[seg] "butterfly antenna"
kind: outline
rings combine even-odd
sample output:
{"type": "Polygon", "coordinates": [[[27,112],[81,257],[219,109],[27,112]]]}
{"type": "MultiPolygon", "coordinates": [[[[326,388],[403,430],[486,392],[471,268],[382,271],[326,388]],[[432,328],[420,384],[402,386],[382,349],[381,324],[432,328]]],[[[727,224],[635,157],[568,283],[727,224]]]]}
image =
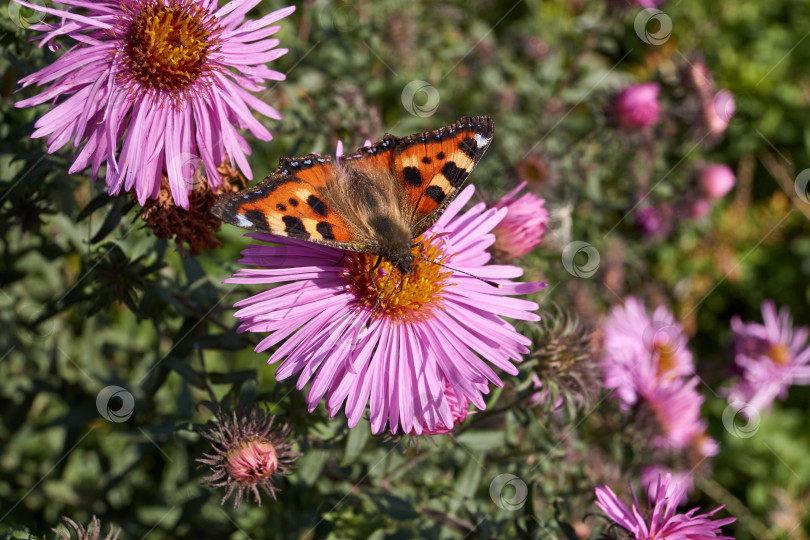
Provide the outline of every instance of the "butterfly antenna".
{"type": "Polygon", "coordinates": [[[490,280],[485,279],[465,271],[460,270],[449,266],[442,263],[431,260],[421,255],[413,255],[427,262],[446,268],[455,272],[461,273],[476,279],[496,288],[501,288],[501,284],[490,280]]]}

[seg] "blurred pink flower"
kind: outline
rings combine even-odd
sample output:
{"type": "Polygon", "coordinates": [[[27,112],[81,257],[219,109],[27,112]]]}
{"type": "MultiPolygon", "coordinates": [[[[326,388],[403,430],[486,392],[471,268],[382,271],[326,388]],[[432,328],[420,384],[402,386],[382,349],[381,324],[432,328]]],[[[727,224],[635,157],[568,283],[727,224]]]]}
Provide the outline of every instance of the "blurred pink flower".
{"type": "Polygon", "coordinates": [[[707,514],[697,514],[699,508],[695,508],[685,513],[676,513],[678,504],[683,498],[683,486],[672,480],[671,474],[658,477],[657,482],[648,489],[646,517],[633,489],[633,502],[629,509],[608,486],[596,487],[597,506],[619,525],[631,533],[636,540],[698,540],[704,538],[713,538],[717,540],[733,540],[733,537],[722,536],[722,527],[735,521],[735,518],[713,519],[713,515],[724,507],[722,506],[707,514]]]}
{"type": "MultiPolygon", "coordinates": [[[[659,478],[669,475],[672,477],[668,487],[670,491],[670,496],[680,496],[679,500],[674,500],[678,506],[687,502],[687,495],[694,490],[694,477],[691,471],[673,472],[664,467],[657,465],[643,467],[641,474],[640,481],[642,485],[653,499],[658,499],[659,478]]],[[[662,494],[662,497],[667,495],[662,494]]]]}
{"type": "Polygon", "coordinates": [[[517,194],[528,184],[522,181],[518,186],[501,198],[494,206],[499,209],[506,208],[508,212],[506,216],[493,230],[497,240],[493,246],[493,251],[503,256],[504,259],[512,259],[522,257],[531,251],[542,242],[542,236],[547,227],[549,215],[544,206],[545,200],[528,192],[517,198],[517,194]]]}
{"type": "Polygon", "coordinates": [[[731,325],[734,335],[735,363],[742,373],[740,381],[730,390],[728,397],[729,402],[743,402],[753,411],[758,412],[770,406],[776,397],[784,400],[791,385],[810,385],[810,346],[807,339],[810,334],[807,327],[794,327],[788,308],[783,306],[777,314],[775,305],[771,300],[763,302],[761,307],[764,325],[752,322],[744,323],[736,316],[732,318],[731,325]]]}
{"type": "Polygon", "coordinates": [[[678,383],[681,378],[692,374],[694,370],[692,355],[687,347],[688,339],[683,333],[681,325],[675,322],[673,315],[664,307],[660,305],[650,317],[641,302],[629,295],[622,306],[614,306],[603,326],[604,336],[603,358],[602,363],[606,388],[614,390],[624,409],[628,409],[641,397],[647,399],[654,397],[659,390],[678,383]]]}
{"type": "Polygon", "coordinates": [[[647,206],[638,211],[636,215],[635,222],[645,236],[656,237],[663,237],[669,234],[672,230],[674,213],[670,205],[666,201],[652,206],[647,206]]]}
{"type": "Polygon", "coordinates": [[[42,93],[16,103],[17,108],[49,103],[52,108],[36,122],[32,138],[47,137],[48,153],[53,153],[73,139],[75,149],[84,143],[68,172],[75,173],[90,167],[93,179],[106,162],[106,184],[110,195],[133,191],[140,204],[158,197],[165,171],[175,205],[188,210],[195,170],[203,163],[212,189],[222,184],[216,169],[225,161],[235,162],[248,180],[253,178],[246,156],[251,150],[237,128],[248,130],[260,140],[269,141],[273,137],[250,109],[275,120],[282,118],[275,109],[251,93],[264,90],[263,81],[285,80],[284,74],[268,69],[265,64],[285,54],[287,49],[276,48],[280,40],[269,38],[281,28],[273,24],[293,13],[294,7],[279,9],[255,21],[244,18],[261,0],[233,0],[218,8],[216,0],[60,0],[68,9],[48,8],[18,0],[21,5],[61,18],[54,24],[39,24],[31,27],[44,33],[37,38],[41,47],[65,36],[77,42],[52,64],[20,80],[22,87],[50,85],[42,93]],[[83,15],[71,7],[82,8],[83,15]]]}
{"type": "Polygon", "coordinates": [[[705,196],[712,200],[716,200],[725,196],[734,186],[736,182],[736,178],[731,168],[723,164],[710,164],[702,167],[698,174],[698,181],[701,189],[705,196]]]}
{"type": "Polygon", "coordinates": [[[653,444],[658,447],[668,449],[679,449],[694,445],[698,446],[698,450],[704,455],[714,455],[712,444],[703,444],[707,425],[700,417],[701,406],[705,398],[695,390],[699,381],[697,377],[692,377],[687,379],[680,379],[676,383],[658,387],[651,395],[646,396],[647,402],[650,407],[655,413],[661,433],[654,439],[653,444]]]}
{"type": "Polygon", "coordinates": [[[620,127],[630,130],[652,126],[658,123],[660,111],[658,96],[660,88],[658,83],[645,83],[631,86],[622,92],[614,101],[613,105],[616,118],[620,127]]]}
{"type": "Polygon", "coordinates": [[[704,119],[710,134],[717,136],[722,135],[726,129],[736,109],[735,101],[732,93],[727,90],[720,90],[710,99],[705,102],[703,107],[704,119]]]}
{"type": "Polygon", "coordinates": [[[433,431],[455,425],[467,400],[481,410],[490,384],[503,385],[493,367],[514,375],[531,342],[503,318],[537,321],[537,303],[509,296],[538,292],[547,284],[512,282],[524,272],[516,266],[486,264],[491,260],[486,250],[496,238],[490,232],[508,211],[486,208],[483,202],[464,213],[460,212],[475,190],[470,186],[463,190],[414,247],[413,272],[402,278],[387,260],[375,267],[376,255],[352,252],[283,237],[252,233],[247,236],[272,244],[249,245],[240,262],[259,268],[241,270],[226,282],[274,285],[251,297],[237,302],[240,331],[271,332],[256,348],[257,352],[273,348],[269,363],[281,362],[275,374],[279,381],[297,375],[297,389],[310,385],[306,401],[311,412],[325,396],[327,411],[334,417],[343,406],[352,428],[368,408],[373,434],[388,428],[392,434],[433,431]],[[497,283],[498,287],[431,262],[441,262],[497,283]],[[445,391],[448,382],[460,407],[454,417],[445,391]]]}
{"type": "Polygon", "coordinates": [[[688,217],[692,219],[700,219],[706,216],[710,212],[712,205],[712,201],[705,199],[698,199],[696,200],[687,201],[685,206],[688,217]]]}

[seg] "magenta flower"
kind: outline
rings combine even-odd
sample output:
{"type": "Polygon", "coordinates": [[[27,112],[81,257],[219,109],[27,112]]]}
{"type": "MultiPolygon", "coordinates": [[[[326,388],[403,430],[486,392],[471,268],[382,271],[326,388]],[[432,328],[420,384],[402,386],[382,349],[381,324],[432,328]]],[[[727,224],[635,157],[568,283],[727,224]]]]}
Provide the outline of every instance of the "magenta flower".
{"type": "Polygon", "coordinates": [[[269,235],[248,234],[258,240],[280,245],[249,245],[241,262],[261,268],[242,270],[227,282],[249,284],[285,283],[237,303],[240,331],[273,332],[255,348],[258,353],[280,343],[268,363],[282,362],[275,373],[279,381],[298,374],[297,389],[311,383],[306,399],[311,412],[326,395],[326,408],[333,417],[344,405],[350,427],[356,424],[369,404],[372,431],[379,434],[387,425],[392,433],[423,433],[454,425],[457,420],[446,403],[446,382],[462,407],[466,400],[483,410],[489,383],[503,384],[491,365],[513,375],[518,372],[511,361],[520,361],[530,342],[501,317],[538,321],[535,303],[506,296],[533,293],[543,288],[546,283],[515,283],[510,280],[523,274],[521,268],[486,264],[491,260],[486,250],[496,239],[490,232],[506,215],[507,209],[485,209],[483,202],[459,216],[462,206],[471,199],[474,188],[469,186],[450,204],[440,219],[420,238],[414,249],[413,272],[403,277],[386,261],[373,271],[377,257],[269,235]],[[421,256],[500,284],[499,288],[454,270],[424,261],[421,256]]]}
{"type": "Polygon", "coordinates": [[[604,326],[603,370],[606,388],[615,390],[623,408],[627,409],[638,401],[639,397],[646,399],[652,399],[660,389],[677,384],[681,378],[694,372],[692,356],[686,345],[689,340],[683,335],[681,325],[675,322],[673,315],[663,306],[658,307],[651,317],[640,302],[630,295],[625,300],[624,306],[614,306],[604,326]]]}
{"type": "Polygon", "coordinates": [[[698,174],[698,182],[703,193],[711,200],[716,200],[725,196],[734,186],[736,182],[736,178],[731,168],[723,164],[713,164],[702,167],[698,174]]]}
{"type": "Polygon", "coordinates": [[[764,301],[761,307],[764,325],[752,322],[744,323],[736,316],[730,321],[734,336],[735,362],[742,373],[740,381],[730,390],[728,398],[730,402],[744,402],[750,412],[758,412],[769,407],[776,398],[784,399],[791,385],[810,385],[810,346],[808,342],[809,331],[807,327],[794,327],[788,308],[783,306],[777,314],[775,304],[771,301],[764,301]]]}
{"type": "Polygon", "coordinates": [[[251,180],[252,174],[245,156],[251,149],[236,128],[245,129],[264,142],[273,139],[269,131],[254,117],[249,107],[270,118],[281,119],[280,113],[250,92],[262,91],[264,80],[283,80],[285,76],[264,66],[286,53],[287,49],[277,49],[278,39],[267,39],[281,27],[271,25],[292,13],[295,7],[283,8],[255,21],[245,19],[245,14],[261,0],[234,0],[217,9],[216,0],[65,0],[60,3],[84,9],[85,13],[47,8],[17,0],[21,5],[62,18],[54,25],[39,24],[32,27],[45,33],[38,37],[40,44],[58,48],[54,40],[65,34],[77,43],[51,65],[20,80],[22,87],[50,85],[40,94],[16,103],[19,108],[61,101],[35,123],[34,138],[48,136],[48,153],[53,153],[72,139],[75,149],[83,144],[69,171],[74,173],[90,167],[94,180],[103,162],[107,164],[106,181],[110,195],[134,190],[140,204],[159,195],[162,175],[166,172],[175,204],[188,210],[195,169],[204,164],[212,189],[220,185],[217,167],[230,159],[251,180]]]}
{"type": "Polygon", "coordinates": [[[509,211],[506,216],[493,230],[496,236],[496,240],[492,251],[507,260],[522,257],[531,251],[542,242],[542,236],[547,227],[549,215],[544,206],[545,200],[527,192],[518,198],[517,194],[526,186],[526,182],[522,182],[515,188],[506,194],[495,204],[495,208],[505,208],[509,211]]]}
{"type": "Polygon", "coordinates": [[[648,490],[646,518],[634,490],[633,501],[629,509],[608,486],[596,487],[597,506],[607,514],[609,518],[631,533],[636,540],[697,540],[707,538],[713,538],[717,540],[733,540],[733,537],[723,536],[721,528],[735,521],[735,518],[713,519],[713,515],[724,507],[722,506],[706,514],[697,514],[699,508],[695,508],[685,513],[676,513],[678,504],[683,496],[683,486],[672,482],[672,475],[659,476],[657,483],[648,490]]]}
{"type": "Polygon", "coordinates": [[[735,101],[732,93],[727,90],[721,90],[705,102],[703,108],[704,118],[707,127],[711,135],[718,136],[724,133],[731,119],[735,113],[736,109],[735,101]]]}
{"type": "Polygon", "coordinates": [[[658,96],[660,88],[657,82],[630,86],[617,97],[613,104],[616,117],[620,127],[630,130],[652,126],[658,123],[660,111],[658,96]]]}

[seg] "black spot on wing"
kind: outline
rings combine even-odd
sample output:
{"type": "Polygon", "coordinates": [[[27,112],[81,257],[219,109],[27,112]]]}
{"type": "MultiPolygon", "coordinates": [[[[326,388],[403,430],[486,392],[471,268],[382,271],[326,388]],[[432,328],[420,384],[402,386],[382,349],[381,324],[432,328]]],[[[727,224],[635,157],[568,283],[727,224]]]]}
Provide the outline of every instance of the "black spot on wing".
{"type": "Polygon", "coordinates": [[[325,217],[327,214],[327,207],[323,200],[312,194],[305,200],[312,210],[322,217],[325,217]]]}
{"type": "Polygon", "coordinates": [[[433,185],[428,187],[425,191],[425,195],[429,197],[437,203],[441,203],[446,196],[445,192],[438,186],[433,185]]]}
{"type": "Polygon", "coordinates": [[[427,157],[423,157],[422,162],[425,164],[431,164],[431,158],[427,157]]]}
{"type": "Polygon", "coordinates": [[[464,181],[468,175],[466,170],[456,166],[455,162],[449,161],[442,167],[441,172],[453,187],[459,187],[464,181]]]}
{"type": "Polygon", "coordinates": [[[444,152],[439,152],[436,157],[438,158],[436,159],[442,160],[446,157],[445,156],[444,152]]]}
{"type": "Polygon", "coordinates": [[[471,137],[467,137],[459,143],[459,149],[463,151],[470,159],[475,160],[477,153],[478,148],[477,143],[475,139],[471,137]]]}
{"type": "Polygon", "coordinates": [[[265,214],[263,212],[253,209],[255,210],[246,210],[244,214],[247,219],[256,226],[264,229],[269,230],[269,225],[266,218],[265,214]]]}
{"type": "Polygon", "coordinates": [[[298,204],[299,204],[297,200],[293,198],[290,198],[289,200],[289,204],[294,207],[298,206],[298,204]]]}
{"type": "Polygon", "coordinates": [[[283,204],[279,203],[276,205],[278,210],[284,212],[282,211],[286,211],[286,206],[283,204]]]}
{"type": "Polygon", "coordinates": [[[291,216],[285,216],[281,218],[285,225],[285,232],[293,237],[304,238],[309,238],[309,234],[306,230],[302,222],[299,218],[291,216]]]}
{"type": "Polygon", "coordinates": [[[421,186],[423,182],[422,176],[418,168],[414,167],[405,167],[403,170],[403,175],[404,179],[409,185],[417,187],[421,186]]]}
{"type": "Polygon", "coordinates": [[[329,223],[325,222],[319,222],[316,226],[317,232],[326,240],[334,240],[334,235],[332,227],[329,223]]]}

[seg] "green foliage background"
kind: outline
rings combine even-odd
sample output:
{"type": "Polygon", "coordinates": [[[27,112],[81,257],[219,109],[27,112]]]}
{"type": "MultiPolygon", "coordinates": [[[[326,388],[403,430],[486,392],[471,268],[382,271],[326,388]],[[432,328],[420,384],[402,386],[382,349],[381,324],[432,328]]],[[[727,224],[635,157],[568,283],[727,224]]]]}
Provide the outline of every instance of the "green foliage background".
{"type": "MultiPolygon", "coordinates": [[[[43,141],[28,138],[44,109],[15,109],[13,103],[32,92],[16,92],[16,81],[59,56],[25,41],[34,34],[13,23],[2,3],[0,211],[0,531],[48,535],[63,514],[87,523],[93,514],[121,528],[125,538],[412,538],[573,538],[573,524],[585,521],[595,537],[605,524],[593,505],[593,485],[608,482],[620,490],[646,460],[633,437],[633,422],[601,399],[562,417],[526,404],[533,364],[492,394],[487,408],[501,412],[475,414],[456,435],[414,445],[370,435],[367,421],[350,431],[342,414],[331,420],[321,407],[312,415],[291,382],[276,383],[266,355],[252,353],[258,337],[235,333],[232,304],[257,290],[224,284],[246,242],[240,230],[226,225],[219,235],[226,247],[191,258],[180,257],[173,244],[150,236],[127,199],[110,200],[82,174],[68,176],[71,148],[47,155],[43,141]],[[301,456],[293,475],[280,481],[279,500],[220,507],[221,493],[203,486],[196,460],[207,448],[194,429],[210,419],[210,411],[198,405],[212,394],[227,405],[263,401],[292,425],[301,456]],[[127,388],[136,399],[133,417],[122,423],[108,422],[96,410],[96,394],[109,384],[127,388]],[[527,504],[512,512],[497,507],[489,495],[490,482],[501,473],[515,474],[530,487],[527,504]]],[[[517,183],[519,163],[532,151],[551,164],[552,179],[541,191],[551,208],[571,207],[571,238],[591,242],[603,255],[601,271],[589,281],[570,276],[562,267],[559,251],[545,245],[523,260],[527,279],[547,280],[551,287],[536,296],[544,315],[556,304],[594,321],[626,293],[669,304],[693,335],[690,343],[706,385],[704,414],[722,451],[701,473],[691,503],[711,508],[723,503],[738,522],[729,528],[737,538],[807,538],[810,521],[810,392],[799,386],[764,416],[754,437],[738,438],[724,428],[721,388],[729,383],[728,322],[732,314],[759,321],[759,304],[767,297],[789,307],[798,323],[810,324],[810,206],[791,192],[796,174],[810,165],[809,11],[803,1],[717,3],[683,0],[661,6],[673,23],[672,37],[660,47],[643,43],[632,29],[638,7],[617,9],[603,0],[410,2],[305,2],[284,22],[279,37],[290,52],[271,66],[289,75],[264,97],[284,114],[283,122],[264,122],[276,137],[271,143],[252,142],[251,166],[257,179],[274,170],[280,156],[333,152],[339,138],[351,149],[388,131],[400,135],[437,128],[465,115],[486,114],[495,117],[496,140],[472,177],[482,196],[495,199],[517,183]],[[605,118],[612,94],[633,81],[660,80],[665,107],[678,108],[676,68],[697,51],[703,55],[719,86],[733,91],[738,108],[722,142],[694,149],[697,137],[687,129],[658,130],[651,152],[650,141],[617,135],[605,118]],[[702,222],[683,222],[665,239],[642,238],[628,213],[636,201],[636,185],[645,173],[653,179],[652,201],[696,197],[689,179],[700,161],[727,163],[738,173],[738,187],[702,222]],[[430,82],[442,98],[434,115],[410,115],[402,101],[402,89],[414,79],[430,82]],[[607,286],[608,271],[619,269],[618,289],[607,286]]],[[[266,0],[249,14],[254,19],[283,6],[280,1],[266,0]]]]}

